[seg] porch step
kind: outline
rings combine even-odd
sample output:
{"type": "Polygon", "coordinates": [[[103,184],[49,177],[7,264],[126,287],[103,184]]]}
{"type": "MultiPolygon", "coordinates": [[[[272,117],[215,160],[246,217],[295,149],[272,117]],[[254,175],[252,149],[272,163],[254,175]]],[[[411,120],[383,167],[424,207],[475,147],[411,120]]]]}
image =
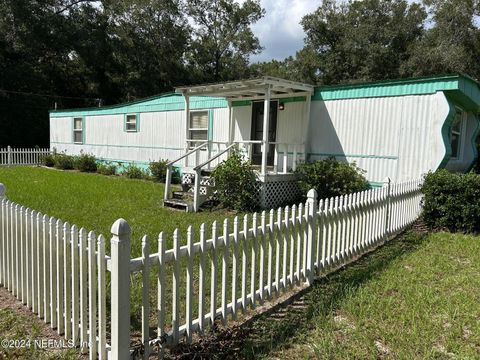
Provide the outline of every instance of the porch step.
{"type": "Polygon", "coordinates": [[[193,193],[185,191],[173,191],[172,195],[173,199],[181,200],[184,199],[193,199],[193,193]]]}
{"type": "MultiPolygon", "coordinates": [[[[210,176],[211,174],[215,169],[215,167],[213,167],[209,169],[201,169],[201,175],[204,176],[210,176]]],[[[193,167],[183,168],[183,173],[194,174],[195,174],[194,168],[193,167]]]]}
{"type": "Polygon", "coordinates": [[[179,199],[169,199],[163,201],[164,207],[168,207],[183,210],[188,212],[190,211],[192,207],[192,203],[179,199]]]}

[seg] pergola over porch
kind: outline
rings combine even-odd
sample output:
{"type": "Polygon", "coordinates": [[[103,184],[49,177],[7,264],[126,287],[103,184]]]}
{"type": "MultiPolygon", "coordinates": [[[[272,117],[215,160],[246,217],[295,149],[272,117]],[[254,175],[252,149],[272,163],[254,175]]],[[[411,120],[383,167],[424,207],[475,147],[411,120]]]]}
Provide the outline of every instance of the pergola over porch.
{"type": "MultiPolygon", "coordinates": [[[[264,76],[259,78],[211,84],[207,84],[183,87],[176,87],[175,92],[183,95],[185,100],[185,121],[186,137],[188,140],[189,135],[188,133],[190,114],[190,97],[194,96],[211,97],[222,97],[227,100],[229,117],[229,129],[228,146],[234,142],[234,121],[232,109],[232,102],[237,101],[260,100],[264,101],[263,129],[263,134],[261,142],[261,153],[262,157],[260,174],[263,178],[267,173],[267,160],[270,144],[268,133],[265,129],[269,129],[270,111],[270,103],[272,99],[278,99],[302,96],[306,97],[306,110],[304,114],[306,118],[304,122],[305,126],[304,140],[307,139],[308,124],[310,116],[310,103],[314,88],[312,85],[287,80],[268,76],[264,76]]],[[[186,153],[189,148],[189,144],[186,144],[186,153]]]]}

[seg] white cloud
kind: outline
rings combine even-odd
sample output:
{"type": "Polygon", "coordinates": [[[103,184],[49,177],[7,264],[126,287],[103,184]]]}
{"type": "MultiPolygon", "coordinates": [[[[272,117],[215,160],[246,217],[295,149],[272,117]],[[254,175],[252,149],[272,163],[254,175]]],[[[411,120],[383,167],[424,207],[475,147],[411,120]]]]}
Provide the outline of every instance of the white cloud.
{"type": "Polygon", "coordinates": [[[261,5],[266,11],[264,18],[254,25],[252,30],[259,39],[261,44],[264,48],[263,53],[251,57],[251,62],[266,61],[273,59],[282,60],[287,57],[294,54],[303,47],[305,34],[300,24],[300,22],[303,16],[312,12],[320,5],[320,0],[261,0],[261,5]]]}

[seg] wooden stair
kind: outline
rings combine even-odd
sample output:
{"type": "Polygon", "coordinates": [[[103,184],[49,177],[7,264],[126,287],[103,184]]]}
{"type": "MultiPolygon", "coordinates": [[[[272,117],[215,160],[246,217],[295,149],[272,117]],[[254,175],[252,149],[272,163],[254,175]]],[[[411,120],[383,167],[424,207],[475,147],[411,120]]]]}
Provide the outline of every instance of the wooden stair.
{"type": "MultiPolygon", "coordinates": [[[[167,207],[175,209],[182,210],[186,212],[192,212],[194,208],[194,193],[195,173],[185,173],[189,175],[182,177],[182,191],[173,191],[168,199],[162,201],[165,208],[167,207]]],[[[212,187],[208,185],[202,184],[199,186],[204,189],[204,192],[208,195],[200,195],[201,200],[202,204],[208,197],[211,188],[212,187]]],[[[208,180],[211,174],[212,170],[202,170],[201,175],[202,181],[208,180]]]]}

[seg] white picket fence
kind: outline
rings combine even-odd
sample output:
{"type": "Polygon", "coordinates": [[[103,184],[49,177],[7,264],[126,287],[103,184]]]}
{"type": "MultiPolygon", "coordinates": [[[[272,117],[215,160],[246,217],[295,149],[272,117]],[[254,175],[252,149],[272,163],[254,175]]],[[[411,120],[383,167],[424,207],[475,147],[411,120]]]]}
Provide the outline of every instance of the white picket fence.
{"type": "Polygon", "coordinates": [[[28,165],[40,165],[41,163],[42,156],[46,155],[51,153],[50,149],[46,148],[12,148],[9,146],[6,148],[0,148],[0,166],[28,165]]]}
{"type": "Polygon", "coordinates": [[[149,236],[142,237],[142,257],[131,259],[131,231],[127,222],[121,218],[112,225],[111,257],[106,256],[104,238],[69,225],[22,207],[7,200],[2,200],[0,246],[2,250],[0,282],[67,339],[72,339],[95,358],[127,359],[131,357],[130,339],[131,292],[137,286],[136,279],[141,282],[142,301],[142,355],[145,360],[157,349],[161,358],[165,348],[183,340],[191,342],[193,333],[203,331],[217,320],[227,323],[228,319],[279,295],[295,286],[309,286],[315,277],[325,275],[367,253],[402,231],[418,217],[421,211],[420,180],[397,184],[389,184],[383,188],[317,201],[315,190],[310,190],[307,203],[258,214],[247,214],[241,219],[236,216],[232,223],[226,218],[221,226],[215,221],[209,229],[203,223],[198,230],[190,226],[184,235],[177,228],[170,239],[162,231],[157,239],[158,252],[150,253],[149,236]],[[110,271],[110,345],[106,335],[106,272],[110,271]],[[149,300],[154,291],[156,300],[154,317],[151,312],[149,300]],[[156,334],[150,334],[151,318],[155,319],[156,334]],[[151,284],[151,273],[156,277],[156,284],[151,284]]]}

